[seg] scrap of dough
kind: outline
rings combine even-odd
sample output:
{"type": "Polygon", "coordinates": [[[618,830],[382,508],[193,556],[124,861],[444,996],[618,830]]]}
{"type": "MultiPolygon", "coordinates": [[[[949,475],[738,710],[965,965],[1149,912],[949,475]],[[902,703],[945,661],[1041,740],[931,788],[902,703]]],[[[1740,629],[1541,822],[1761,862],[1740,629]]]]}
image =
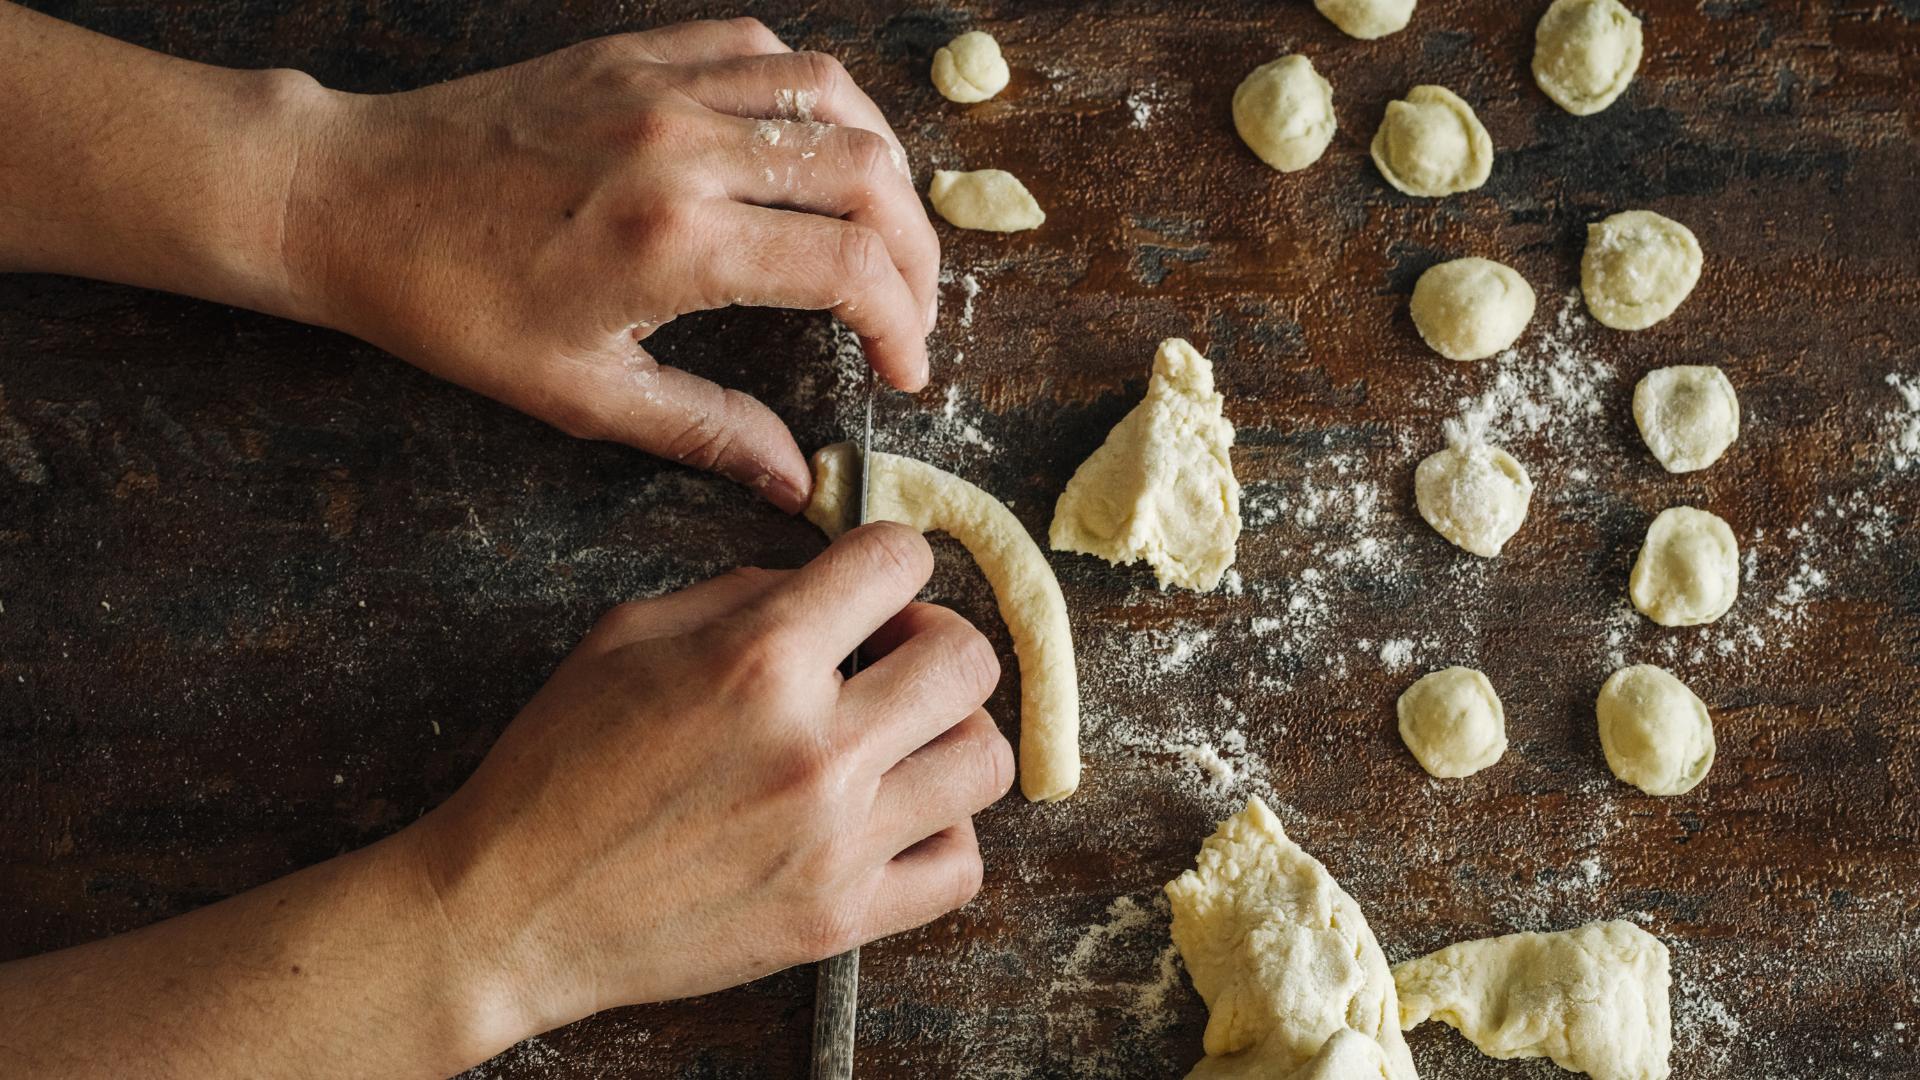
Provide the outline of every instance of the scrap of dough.
{"type": "Polygon", "coordinates": [[[1308,56],[1292,54],[1259,66],[1240,83],[1231,101],[1235,128],[1245,143],[1269,166],[1282,172],[1300,171],[1321,158],[1337,128],[1330,84],[1315,70],[1308,56]]]}
{"type": "Polygon", "coordinates": [[[936,211],[949,223],[960,228],[996,232],[1015,232],[1036,228],[1045,221],[1045,214],[1021,182],[1011,174],[1002,170],[989,169],[967,172],[940,170],[935,172],[929,188],[929,197],[936,211]]]}
{"type": "Polygon", "coordinates": [[[1503,705],[1486,676],[1477,670],[1456,666],[1428,673],[1406,690],[1396,702],[1401,737],[1424,770],[1436,778],[1466,777],[1497,762],[1507,747],[1503,705]]]}
{"type": "Polygon", "coordinates": [[[1371,40],[1397,32],[1407,26],[1415,7],[1415,0],[1315,0],[1316,8],[1346,34],[1360,40],[1371,40]]]}
{"type": "Polygon", "coordinates": [[[1662,626],[1690,626],[1713,622],[1723,616],[1738,597],[1739,553],[1736,539],[1727,522],[1711,512],[1683,506],[1665,509],[1651,524],[1630,576],[1630,596],[1636,608],[1662,626]]]}
{"type": "Polygon", "coordinates": [[[1471,257],[1440,263],[1426,270],[1417,281],[1410,302],[1410,313],[1423,340],[1441,356],[1458,361],[1483,360],[1507,349],[1517,340],[1534,314],[1537,297],[1526,281],[1514,269],[1493,260],[1471,257]]]}
{"type": "MultiPolygon", "coordinates": [[[[1015,648],[1021,676],[1020,778],[1023,795],[1035,802],[1062,800],[1076,791],[1080,778],[1079,703],[1072,639],[1063,594],[1039,547],[1006,506],[973,484],[917,460],[874,451],[867,462],[868,519],[897,521],[925,532],[944,531],[960,542],[974,558],[992,588],[1015,648]]],[[[852,483],[858,472],[858,449],[846,442],[825,446],[813,455],[814,493],[805,516],[831,537],[840,535],[858,502],[852,483]]]]}
{"type": "Polygon", "coordinates": [[[1604,1080],[1664,1080],[1670,1075],[1671,1023],[1668,996],[1670,983],[1668,950],[1662,942],[1630,922],[1616,919],[1553,934],[1521,933],[1460,943],[1394,967],[1402,1027],[1407,1030],[1432,1017],[1458,1029],[1484,1053],[1499,1059],[1548,1057],[1563,1068],[1604,1080]]]}
{"type": "Polygon", "coordinates": [[[1479,442],[1462,439],[1423,460],[1416,469],[1415,486],[1416,505],[1423,518],[1441,535],[1464,550],[1483,557],[1496,557],[1525,520],[1534,486],[1523,466],[1503,450],[1479,442]]]}
{"type": "Polygon", "coordinates": [[[1633,417],[1650,451],[1669,473],[1682,473],[1703,469],[1714,463],[1738,437],[1740,421],[1739,401],[1731,382],[1719,368],[1700,365],[1683,365],[1652,370],[1637,383],[1633,399],[1633,417]]]}
{"type": "MultiPolygon", "coordinates": [[[[1291,841],[1269,808],[1257,796],[1204,842],[1196,866],[1165,886],[1172,905],[1172,936],[1196,988],[1211,1012],[1203,1039],[1207,1056],[1189,1075],[1189,1080],[1222,1080],[1229,1077],[1350,1077],[1351,1073],[1327,1072],[1329,1045],[1346,1031],[1377,1046],[1387,1080],[1414,1080],[1416,1073],[1397,1024],[1400,1014],[1392,978],[1382,952],[1357,905],[1320,863],[1291,841]]],[[[1332,1053],[1348,1060],[1367,1061],[1368,1054],[1337,1046],[1332,1053]]]]}
{"type": "Polygon", "coordinates": [[[1716,748],[1710,713],[1704,703],[1684,683],[1663,669],[1652,665],[1635,665],[1618,670],[1604,683],[1595,704],[1599,736],[1608,765],[1616,777],[1652,796],[1682,795],[1701,783],[1713,764],[1716,748]]]}
{"type": "Polygon", "coordinates": [[[957,36],[934,53],[930,80],[943,96],[956,103],[975,103],[990,99],[1007,86],[1010,80],[1010,70],[995,39],[983,31],[970,31],[957,36]]]}
{"type": "Polygon", "coordinates": [[[1182,338],[1162,341],[1154,360],[1146,397],[1110,433],[1106,441],[1076,471],[1056,504],[1049,541],[1052,549],[1096,555],[1116,565],[1145,560],[1152,566],[1162,590],[1171,584],[1202,592],[1214,589],[1232,562],[1241,525],[1239,510],[1240,487],[1234,475],[1229,452],[1236,433],[1222,414],[1223,398],[1214,391],[1211,363],[1182,338]]]}
{"type": "Polygon", "coordinates": [[[1489,179],[1494,153],[1491,138],[1467,102],[1442,87],[1430,85],[1413,86],[1404,100],[1390,102],[1371,145],[1371,155],[1382,176],[1400,192],[1419,197],[1435,197],[1477,189],[1489,179]]]}
{"type": "Polygon", "coordinates": [[[1619,330],[1642,330],[1670,316],[1695,287],[1703,266],[1702,250],[1694,234],[1686,226],[1649,210],[1620,212],[1588,227],[1588,241],[1583,255],[1581,287],[1589,312],[1602,324],[1619,330]]]}
{"type": "Polygon", "coordinates": [[[1616,0],[1555,0],[1537,24],[1532,70],[1536,82],[1549,97],[1571,115],[1586,116],[1606,109],[1627,89],[1643,56],[1642,22],[1616,0]]]}

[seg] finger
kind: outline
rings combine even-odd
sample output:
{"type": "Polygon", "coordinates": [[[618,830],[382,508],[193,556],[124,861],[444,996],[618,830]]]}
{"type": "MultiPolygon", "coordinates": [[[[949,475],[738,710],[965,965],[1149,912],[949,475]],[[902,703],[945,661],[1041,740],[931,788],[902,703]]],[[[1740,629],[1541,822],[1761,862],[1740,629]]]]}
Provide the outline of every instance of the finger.
{"type": "Polygon", "coordinates": [[[790,49],[758,19],[743,17],[727,20],[699,20],[617,37],[661,62],[685,64],[731,60],[762,55],[789,53],[790,49]]]}
{"type": "Polygon", "coordinates": [[[903,759],[978,709],[993,691],[1001,672],[995,652],[982,634],[957,613],[932,605],[913,605],[888,621],[881,633],[901,636],[898,644],[847,682],[842,691],[842,723],[852,729],[844,733],[846,744],[860,746],[886,767],[903,759]]]}
{"type": "Polygon", "coordinates": [[[858,335],[870,364],[880,376],[899,389],[912,393],[924,387],[929,375],[923,314],[880,233],[864,225],[801,212],[735,205],[708,237],[709,252],[696,271],[705,307],[721,307],[731,303],[832,311],[858,335]]]}
{"type": "Polygon", "coordinates": [[[730,152],[726,175],[728,196],[742,202],[844,218],[877,231],[928,321],[935,309],[940,253],[938,237],[911,182],[893,163],[891,145],[882,137],[860,127],[769,120],[753,121],[726,118],[734,136],[724,140],[730,152]]]}
{"type": "Polygon", "coordinates": [[[898,762],[882,776],[872,818],[877,843],[897,847],[910,844],[949,823],[972,815],[995,803],[1010,790],[1016,769],[1013,749],[985,710],[977,709],[960,722],[898,762]]]}
{"type": "Polygon", "coordinates": [[[933,564],[930,548],[916,529],[893,522],[875,522],[846,532],[809,563],[792,574],[743,611],[735,631],[746,641],[773,641],[803,662],[835,664],[909,603],[931,574],[933,564]]]}
{"type": "Polygon", "coordinates": [[[909,172],[900,141],[878,106],[858,86],[836,58],[817,52],[787,52],[777,55],[748,57],[706,64],[692,73],[683,91],[711,110],[752,119],[810,120],[864,129],[884,137],[890,146],[900,152],[893,165],[903,175],[909,172]]]}
{"type": "Polygon", "coordinates": [[[870,940],[921,926],[966,904],[978,894],[983,876],[983,868],[972,821],[965,819],[913,846],[893,859],[883,871],[870,916],[870,940]]]}
{"type": "Polygon", "coordinates": [[[656,597],[622,603],[601,616],[575,649],[577,655],[598,656],[637,642],[685,633],[736,612],[768,591],[792,571],[742,567],[694,585],[656,597]]]}

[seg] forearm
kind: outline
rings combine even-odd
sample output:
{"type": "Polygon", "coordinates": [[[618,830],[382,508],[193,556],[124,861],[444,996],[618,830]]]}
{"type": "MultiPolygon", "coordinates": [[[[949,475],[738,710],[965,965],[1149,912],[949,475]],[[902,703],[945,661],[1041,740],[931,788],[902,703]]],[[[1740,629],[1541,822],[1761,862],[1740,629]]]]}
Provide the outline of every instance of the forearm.
{"type": "Polygon", "coordinates": [[[299,318],[303,304],[289,284],[281,251],[285,195],[298,167],[303,119],[326,95],[310,78],[288,71],[241,72],[192,63],[119,42],[0,1],[0,158],[0,269],[70,274],[167,290],[299,318]]]}
{"type": "Polygon", "coordinates": [[[213,906],[125,935],[0,966],[0,1074],[40,1077],[441,1077],[475,1064],[529,1034],[509,983],[480,974],[480,966],[459,952],[459,929],[448,924],[408,833],[336,859],[213,906]]]}

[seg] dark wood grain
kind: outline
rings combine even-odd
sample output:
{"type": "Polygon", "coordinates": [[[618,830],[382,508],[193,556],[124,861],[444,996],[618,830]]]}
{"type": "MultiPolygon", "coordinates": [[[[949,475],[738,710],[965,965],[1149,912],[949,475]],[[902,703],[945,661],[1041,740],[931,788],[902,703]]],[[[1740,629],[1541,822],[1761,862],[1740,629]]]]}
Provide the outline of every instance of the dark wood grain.
{"type": "MultiPolygon", "coordinates": [[[[1238,594],[1160,594],[1145,573],[1057,555],[1087,686],[1086,782],[1065,804],[1001,803],[980,820],[988,882],[965,911],[865,950],[858,1053],[861,1076],[1176,1076],[1199,1055],[1203,1008],[1176,969],[1161,967],[1166,915],[1154,899],[1219,818],[1256,791],[1355,894],[1392,960],[1471,936],[1629,915],[1674,946],[1678,1077],[1917,1076],[1920,971],[1920,463],[1898,461],[1905,407],[1888,374],[1920,380],[1919,7],[1911,0],[1644,0],[1647,57],[1628,95],[1598,117],[1569,118],[1534,89],[1526,68],[1540,3],[1422,2],[1409,30],[1373,44],[1344,39],[1306,4],[1000,2],[914,10],[823,0],[745,5],[794,44],[836,53],[895,121],[923,181],[929,167],[1005,167],[1022,176],[1050,214],[1045,228],[1010,238],[941,230],[949,269],[931,389],[883,403],[880,446],[932,459],[999,494],[1038,535],[1070,472],[1139,396],[1155,341],[1185,334],[1216,360],[1249,501],[1238,594]],[[1503,259],[1534,283],[1542,308],[1510,374],[1539,386],[1550,335],[1595,376],[1595,416],[1555,416],[1506,440],[1541,485],[1527,525],[1497,564],[1472,563],[1418,521],[1410,476],[1449,415],[1496,384],[1501,365],[1451,365],[1423,349],[1404,312],[1414,278],[1435,260],[1470,253],[1503,259]],[[1684,799],[1651,799],[1611,781],[1594,736],[1592,697],[1617,655],[1669,665],[1713,707],[1721,756],[1706,784],[1684,799]],[[1702,284],[1673,319],[1639,335],[1556,323],[1589,220],[1637,206],[1687,222],[1708,254],[1702,284]],[[1726,516],[1754,560],[1733,615],[1712,637],[1621,616],[1626,573],[1650,516],[1684,501],[1726,516]],[[1376,176],[1364,150],[1386,102],[1421,81],[1446,84],[1475,105],[1499,152],[1486,188],[1439,202],[1402,198],[1376,176]],[[1482,666],[1506,699],[1512,747],[1500,765],[1466,782],[1428,782],[1393,734],[1393,698],[1426,666],[1482,666]],[[1672,362],[1724,365],[1746,409],[1741,442],[1710,471],[1670,477],[1639,446],[1627,405],[1639,374],[1672,362]],[[1288,177],[1266,170],[1233,136],[1227,101],[1246,70],[1304,49],[1334,84],[1341,129],[1324,161],[1288,177]],[[972,108],[944,103],[925,81],[932,48],[969,26],[998,35],[1016,71],[1007,94],[972,108]],[[1233,730],[1247,743],[1233,784],[1212,789],[1177,746],[1226,746],[1233,730]],[[1379,643],[1405,639],[1407,667],[1381,661],[1379,643]],[[1356,483],[1378,489],[1372,514],[1354,509],[1356,483]],[[1382,545],[1370,559],[1346,560],[1358,536],[1382,545]]],[[[612,446],[580,443],[330,333],[167,296],[66,279],[0,278],[0,959],[81,942],[172,916],[393,832],[450,793],[599,610],[740,564],[796,565],[821,546],[816,534],[731,487],[612,446]]],[[[343,89],[396,90],[529,57],[581,38],[718,12],[713,3],[128,2],[38,5],[141,44],[216,63],[298,66],[343,89]]],[[[611,1012],[521,1045],[474,1076],[797,1077],[806,1071],[813,972],[799,969],[705,999],[611,1012]]],[[[661,355],[769,400],[808,447],[842,437],[833,338],[817,315],[733,311],[682,320],[654,339],[661,355]]],[[[1412,1037],[1428,1077],[1553,1077],[1550,1064],[1487,1061],[1437,1025],[1412,1037]]],[[[945,545],[930,594],[985,625],[1014,665],[982,581],[945,545]]]]}

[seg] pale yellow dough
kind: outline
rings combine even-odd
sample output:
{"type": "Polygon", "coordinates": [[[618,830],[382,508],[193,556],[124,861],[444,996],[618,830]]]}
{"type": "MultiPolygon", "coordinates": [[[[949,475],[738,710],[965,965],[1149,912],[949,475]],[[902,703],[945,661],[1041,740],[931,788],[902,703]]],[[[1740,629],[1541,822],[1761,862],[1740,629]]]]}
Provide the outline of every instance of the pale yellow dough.
{"type": "Polygon", "coordinates": [[[1425,271],[1416,283],[1410,302],[1410,314],[1424,341],[1441,356],[1458,361],[1484,360],[1510,347],[1518,339],[1535,312],[1536,296],[1529,284],[1511,267],[1485,258],[1468,257],[1438,264],[1425,271]]]}
{"type": "Polygon", "coordinates": [[[1711,512],[1683,506],[1666,509],[1652,521],[1630,576],[1630,595],[1636,609],[1663,626],[1692,626],[1716,621],[1728,611],[1738,596],[1739,566],[1738,544],[1729,524],[1711,512]]]}
{"type": "Polygon", "coordinates": [[[1532,70],[1536,82],[1555,103],[1574,116],[1586,116],[1606,109],[1627,89],[1643,56],[1642,22],[1616,0],[1555,0],[1537,24],[1532,70]]]}
{"type": "Polygon", "coordinates": [[[1360,40],[1371,40],[1397,32],[1407,26],[1416,5],[1414,0],[1315,0],[1316,8],[1346,34],[1360,40]]]}
{"type": "Polygon", "coordinates": [[[1635,387],[1632,412],[1646,445],[1669,473],[1684,473],[1703,469],[1717,461],[1739,436],[1740,407],[1733,385],[1719,368],[1699,365],[1683,365],[1652,370],[1635,387]]]}
{"type": "Polygon", "coordinates": [[[1429,673],[1414,683],[1396,702],[1401,737],[1422,768],[1437,779],[1466,777],[1497,762],[1507,747],[1503,706],[1488,678],[1477,670],[1456,666],[1429,673]]]}
{"type": "Polygon", "coordinates": [[[995,39],[983,31],[971,31],[957,36],[935,53],[931,70],[931,81],[943,96],[956,103],[976,103],[990,99],[1006,87],[1010,80],[1010,70],[995,39]]]}
{"type": "Polygon", "coordinates": [[[1337,128],[1330,84],[1314,68],[1309,57],[1295,53],[1259,66],[1242,81],[1233,96],[1232,111],[1235,127],[1245,143],[1269,166],[1283,172],[1299,171],[1321,158],[1337,128]]]}
{"type": "MultiPolygon", "coordinates": [[[[960,542],[974,558],[992,588],[1018,657],[1021,683],[1020,778],[1022,793],[1031,801],[1055,801],[1073,794],[1080,780],[1078,689],[1072,640],[1064,598],[1040,548],[1006,506],[970,482],[916,460],[875,451],[867,464],[868,519],[896,521],[926,532],[944,531],[960,542]]],[[[858,473],[858,449],[849,442],[822,447],[812,456],[815,490],[805,516],[832,538],[843,532],[859,501],[853,482],[858,473]]]]}
{"type": "Polygon", "coordinates": [[[1076,471],[1057,503],[1049,534],[1052,549],[1096,555],[1116,565],[1144,560],[1153,568],[1161,588],[1174,585],[1198,591],[1212,591],[1233,562],[1240,528],[1240,488],[1232,469],[1233,425],[1222,416],[1223,399],[1214,389],[1211,363],[1184,339],[1163,340],[1154,359],[1146,397],[1111,432],[1105,442],[1076,471]]]}
{"type": "Polygon", "coordinates": [[[1711,716],[1705,704],[1686,685],[1665,670],[1653,665],[1636,665],[1616,671],[1602,686],[1596,702],[1598,732],[1609,767],[1617,778],[1653,796],[1679,795],[1690,791],[1704,779],[1713,764],[1716,748],[1711,716]]]}
{"type": "Polygon", "coordinates": [[[1497,557],[1526,518],[1534,485],[1522,465],[1502,449],[1463,438],[1425,459],[1416,467],[1415,486],[1416,507],[1424,519],[1446,539],[1470,553],[1486,558],[1497,557]]]}
{"type": "Polygon", "coordinates": [[[1389,102],[1384,119],[1372,142],[1371,155],[1382,176],[1399,191],[1418,197],[1437,197],[1479,188],[1489,179],[1494,151],[1490,136],[1466,102],[1441,86],[1423,85],[1412,87],[1404,100],[1389,102]]]}
{"type": "Polygon", "coordinates": [[[1618,213],[1588,227],[1588,241],[1582,258],[1581,285],[1587,307],[1596,320],[1616,330],[1642,330],[1670,316],[1694,289],[1703,267],[1703,254],[1695,235],[1684,225],[1651,211],[1636,210],[1618,213]]]}
{"type": "Polygon", "coordinates": [[[1015,232],[1036,228],[1045,221],[1045,215],[1033,197],[1016,177],[1002,170],[987,169],[967,172],[936,170],[930,185],[929,197],[936,211],[949,223],[960,228],[994,232],[1015,232]]]}
{"type": "Polygon", "coordinates": [[[1210,1011],[1203,1041],[1207,1056],[1189,1073],[1189,1080],[1352,1080],[1356,1077],[1415,1080],[1416,1073],[1398,1025],[1401,1012],[1386,959],[1357,905],[1320,863],[1290,840],[1266,804],[1256,797],[1204,842],[1195,866],[1165,887],[1172,906],[1172,935],[1196,989],[1210,1011]]]}
{"type": "Polygon", "coordinates": [[[1402,1027],[1408,1030],[1433,1017],[1457,1029],[1485,1054],[1500,1059],[1547,1057],[1563,1068],[1604,1080],[1665,1080],[1670,1074],[1671,1031],[1669,953],[1663,942],[1631,923],[1616,919],[1553,934],[1521,933],[1460,943],[1394,967],[1402,1027]]]}

